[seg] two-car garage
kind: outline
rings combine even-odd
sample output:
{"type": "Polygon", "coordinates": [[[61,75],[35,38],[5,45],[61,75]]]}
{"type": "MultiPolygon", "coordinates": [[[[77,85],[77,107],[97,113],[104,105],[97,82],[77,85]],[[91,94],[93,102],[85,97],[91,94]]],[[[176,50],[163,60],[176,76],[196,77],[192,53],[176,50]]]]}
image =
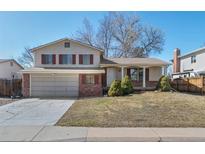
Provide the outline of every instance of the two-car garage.
{"type": "Polygon", "coordinates": [[[56,97],[74,97],[78,96],[79,90],[79,75],[77,74],[59,74],[52,73],[48,74],[31,74],[30,79],[30,88],[31,86],[30,92],[30,96],[35,97],[43,96],[56,97]]]}
{"type": "Polygon", "coordinates": [[[32,68],[25,70],[21,71],[23,75],[22,80],[22,93],[24,97],[76,97],[97,96],[101,96],[102,93],[101,74],[105,73],[104,69],[62,69],[40,68],[32,68]]]}

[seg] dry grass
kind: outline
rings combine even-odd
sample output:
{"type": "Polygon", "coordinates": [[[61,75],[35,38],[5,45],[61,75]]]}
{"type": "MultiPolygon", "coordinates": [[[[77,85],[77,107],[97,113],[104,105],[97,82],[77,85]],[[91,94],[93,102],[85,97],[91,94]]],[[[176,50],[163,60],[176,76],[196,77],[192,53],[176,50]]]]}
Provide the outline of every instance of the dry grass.
{"type": "Polygon", "coordinates": [[[75,126],[98,127],[205,127],[205,96],[199,96],[195,95],[178,93],[154,92],[146,92],[139,94],[133,94],[132,96],[116,97],[105,97],[99,98],[81,99],[77,101],[72,106],[64,115],[59,121],[56,125],[67,126],[75,126]]]}
{"type": "Polygon", "coordinates": [[[17,100],[13,99],[13,100],[9,98],[0,98],[0,106],[8,104],[13,102],[17,100]]]}

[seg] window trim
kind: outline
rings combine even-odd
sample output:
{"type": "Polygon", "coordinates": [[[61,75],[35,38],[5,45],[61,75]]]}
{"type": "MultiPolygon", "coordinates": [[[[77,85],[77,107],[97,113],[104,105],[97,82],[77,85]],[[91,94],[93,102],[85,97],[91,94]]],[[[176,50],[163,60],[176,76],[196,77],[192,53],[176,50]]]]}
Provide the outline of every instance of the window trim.
{"type": "Polygon", "coordinates": [[[100,80],[99,75],[100,74],[82,74],[82,84],[87,85],[96,85],[100,84],[99,78],[100,80]],[[90,80],[88,83],[87,80],[87,78],[90,78],[88,80],[90,80]]]}
{"type": "Polygon", "coordinates": [[[93,65],[94,63],[94,55],[92,54],[80,54],[79,57],[79,64],[84,65],[93,65]],[[88,57],[88,59],[87,60],[83,59],[86,57],[88,57]],[[85,61],[86,61],[89,63],[85,63],[85,61]]]}
{"type": "Polygon", "coordinates": [[[41,64],[46,65],[55,65],[56,63],[56,55],[54,54],[41,54],[41,64]],[[45,63],[47,62],[46,60],[46,56],[49,56],[49,59],[51,56],[51,60],[49,60],[47,61],[49,62],[50,61],[51,63],[45,63]]]}
{"type": "Polygon", "coordinates": [[[83,82],[87,85],[94,85],[95,83],[95,75],[90,74],[86,74],[85,77],[85,82],[83,82]]]}
{"type": "Polygon", "coordinates": [[[196,63],[196,55],[192,55],[194,56],[191,56],[191,64],[196,63]]]}
{"type": "Polygon", "coordinates": [[[74,54],[59,54],[59,64],[62,65],[71,65],[74,64],[72,65],[76,64],[76,55],[74,54]],[[63,56],[72,56],[70,57],[71,59],[70,63],[63,63],[63,56]]]}
{"type": "Polygon", "coordinates": [[[70,48],[70,42],[64,42],[64,48],[70,48]]]}

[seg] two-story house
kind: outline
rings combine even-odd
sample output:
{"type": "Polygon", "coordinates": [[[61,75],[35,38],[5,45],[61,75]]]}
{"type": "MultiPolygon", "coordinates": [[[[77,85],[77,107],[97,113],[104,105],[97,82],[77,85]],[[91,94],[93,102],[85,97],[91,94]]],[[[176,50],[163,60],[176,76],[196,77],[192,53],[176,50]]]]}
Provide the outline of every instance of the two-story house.
{"type": "Polygon", "coordinates": [[[111,58],[107,59],[103,58],[103,50],[80,42],[72,39],[65,38],[46,44],[42,45],[32,49],[35,59],[35,63],[33,68],[27,69],[22,71],[23,75],[23,95],[26,97],[33,96],[31,97],[48,96],[101,96],[103,87],[109,87],[112,81],[116,79],[122,79],[126,75],[130,76],[136,88],[149,88],[155,86],[157,82],[161,75],[166,73],[166,70],[168,63],[159,59],[153,58],[111,58]]]}
{"type": "Polygon", "coordinates": [[[9,80],[16,79],[21,79],[21,73],[20,75],[19,71],[24,69],[16,60],[12,59],[0,59],[0,79],[5,79],[9,80]]]}
{"type": "Polygon", "coordinates": [[[181,55],[180,53],[180,49],[176,48],[174,51],[174,57],[172,61],[173,61],[173,73],[177,74],[178,73],[182,73],[191,71],[196,72],[201,75],[204,75],[205,73],[205,47],[198,49],[188,53],[189,54],[181,55]]]}

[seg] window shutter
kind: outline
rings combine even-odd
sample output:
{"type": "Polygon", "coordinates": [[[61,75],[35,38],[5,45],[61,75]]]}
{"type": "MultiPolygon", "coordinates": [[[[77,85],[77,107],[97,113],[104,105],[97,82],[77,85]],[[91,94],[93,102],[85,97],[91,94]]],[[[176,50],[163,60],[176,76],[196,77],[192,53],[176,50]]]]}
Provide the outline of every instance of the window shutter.
{"type": "Polygon", "coordinates": [[[52,55],[52,63],[55,64],[56,64],[56,55],[52,55]]]}
{"type": "Polygon", "coordinates": [[[45,56],[43,55],[41,55],[41,64],[45,64],[45,56]]]}
{"type": "Polygon", "coordinates": [[[85,84],[85,80],[86,80],[85,74],[82,74],[82,84],[85,84]]]}
{"type": "Polygon", "coordinates": [[[95,75],[95,84],[99,84],[99,75],[95,75]]]}
{"type": "Polygon", "coordinates": [[[83,64],[83,55],[79,55],[79,64],[83,64]]]}
{"type": "Polygon", "coordinates": [[[131,77],[131,75],[130,68],[127,68],[127,76],[130,77],[131,77]]]}
{"type": "Polygon", "coordinates": [[[72,55],[72,64],[76,64],[76,55],[72,55]]]}
{"type": "Polygon", "coordinates": [[[146,68],[146,78],[145,76],[147,82],[148,80],[149,82],[149,68],[146,68]]]}
{"type": "Polygon", "coordinates": [[[62,54],[60,54],[59,57],[59,64],[60,64],[64,63],[62,61],[62,54]]]}
{"type": "Polygon", "coordinates": [[[93,55],[91,53],[90,58],[90,64],[93,64],[93,55]]]}

